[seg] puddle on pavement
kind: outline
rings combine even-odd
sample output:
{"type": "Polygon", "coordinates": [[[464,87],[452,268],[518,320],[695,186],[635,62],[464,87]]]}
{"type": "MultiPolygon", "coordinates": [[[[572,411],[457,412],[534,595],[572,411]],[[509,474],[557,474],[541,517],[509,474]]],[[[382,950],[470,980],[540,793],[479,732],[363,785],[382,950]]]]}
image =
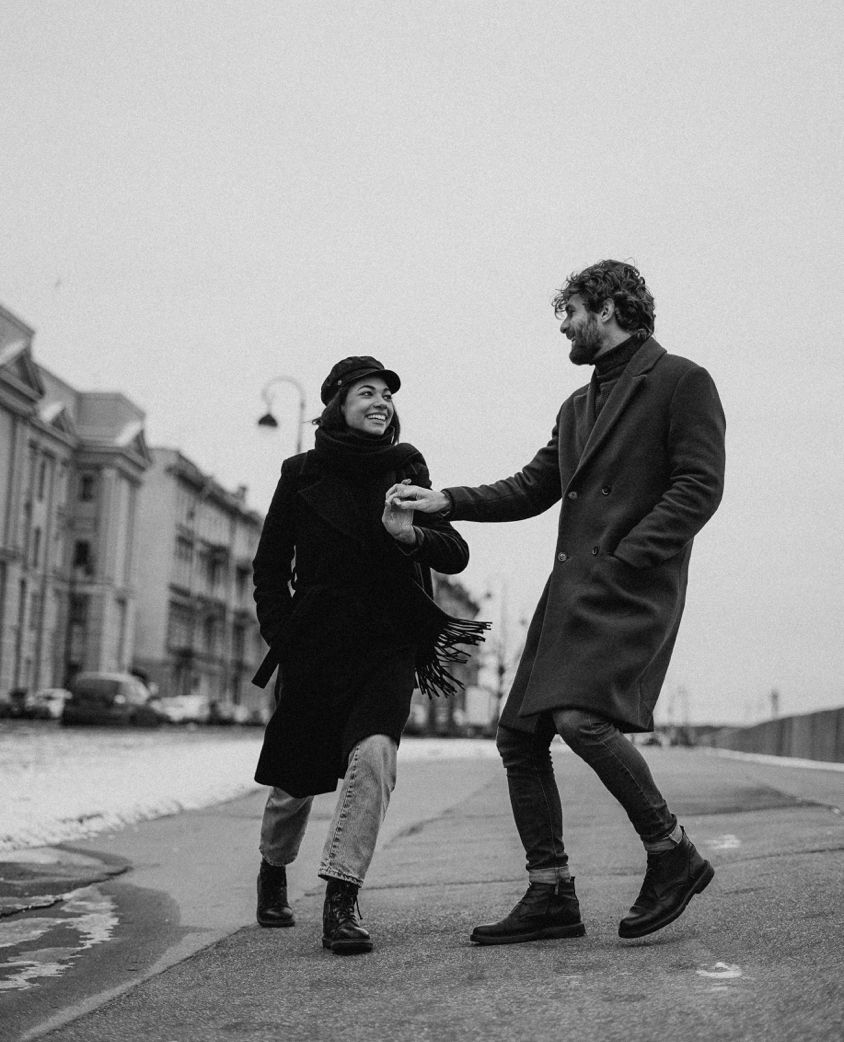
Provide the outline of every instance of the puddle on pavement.
{"type": "Polygon", "coordinates": [[[40,978],[58,977],[67,970],[71,961],[84,951],[109,939],[118,923],[115,901],[102,893],[95,884],[69,892],[51,916],[38,915],[0,921],[0,991],[19,990],[34,987],[40,978]],[[5,959],[2,949],[17,948],[13,955],[5,959]]]}

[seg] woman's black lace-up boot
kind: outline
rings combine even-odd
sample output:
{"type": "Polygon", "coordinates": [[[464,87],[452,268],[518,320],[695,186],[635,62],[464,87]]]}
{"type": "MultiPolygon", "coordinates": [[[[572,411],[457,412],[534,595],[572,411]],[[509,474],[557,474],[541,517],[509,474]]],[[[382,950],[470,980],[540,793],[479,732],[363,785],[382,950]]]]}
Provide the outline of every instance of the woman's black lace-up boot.
{"type": "Polygon", "coordinates": [[[262,859],[257,884],[258,899],[257,904],[257,921],[261,927],[292,927],[295,923],[294,915],[288,903],[286,868],[282,866],[275,866],[262,859]]]}
{"type": "Polygon", "coordinates": [[[327,881],[327,885],[323,913],[323,946],[338,954],[351,954],[368,952],[373,949],[373,943],[369,933],[362,926],[357,898],[359,886],[346,881],[332,878],[327,881]]]}

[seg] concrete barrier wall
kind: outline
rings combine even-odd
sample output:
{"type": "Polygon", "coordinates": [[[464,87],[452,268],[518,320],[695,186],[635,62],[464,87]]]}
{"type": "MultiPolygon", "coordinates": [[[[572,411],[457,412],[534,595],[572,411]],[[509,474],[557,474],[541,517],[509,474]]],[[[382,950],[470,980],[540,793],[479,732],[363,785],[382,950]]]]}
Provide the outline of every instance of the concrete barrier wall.
{"type": "Polygon", "coordinates": [[[834,762],[844,762],[844,707],[838,709],[822,711],[798,716],[784,717],[746,728],[725,728],[702,737],[699,744],[744,752],[834,762]]]}

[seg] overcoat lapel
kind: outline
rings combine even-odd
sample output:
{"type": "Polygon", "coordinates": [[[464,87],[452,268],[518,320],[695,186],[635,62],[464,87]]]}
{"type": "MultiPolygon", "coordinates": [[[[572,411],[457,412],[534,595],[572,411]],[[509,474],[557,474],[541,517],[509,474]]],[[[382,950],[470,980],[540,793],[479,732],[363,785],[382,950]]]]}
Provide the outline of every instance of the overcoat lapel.
{"type": "Polygon", "coordinates": [[[573,398],[573,406],[575,417],[575,449],[578,458],[582,456],[590,435],[594,413],[594,391],[591,384],[573,398]]]}
{"type": "MultiPolygon", "coordinates": [[[[301,483],[298,493],[317,514],[341,534],[361,543],[367,539],[362,518],[348,482],[340,476],[325,468],[318,460],[315,452],[311,450],[306,454],[304,463],[299,475],[301,483]]],[[[404,464],[419,452],[410,444],[400,446],[394,462],[397,470],[385,471],[385,491],[398,477],[404,464]]]]}
{"type": "MultiPolygon", "coordinates": [[[[634,356],[615,386],[589,434],[578,463],[577,471],[583,468],[602,445],[633,399],[644,386],[647,374],[665,351],[653,338],[649,338],[634,356]]],[[[588,418],[594,415],[597,385],[594,378],[590,383],[586,397],[585,410],[588,418]]],[[[578,421],[578,437],[582,426],[578,421]]]]}
{"type": "Polygon", "coordinates": [[[324,473],[320,479],[300,489],[298,493],[320,517],[346,537],[359,542],[364,538],[362,522],[356,502],[346,481],[332,473],[324,473]]]}

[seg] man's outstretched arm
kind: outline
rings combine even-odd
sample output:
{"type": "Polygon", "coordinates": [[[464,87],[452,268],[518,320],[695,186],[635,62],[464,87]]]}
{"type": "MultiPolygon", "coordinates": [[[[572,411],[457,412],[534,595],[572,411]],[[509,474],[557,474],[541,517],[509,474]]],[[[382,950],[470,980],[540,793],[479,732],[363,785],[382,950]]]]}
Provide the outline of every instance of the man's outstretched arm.
{"type": "Polygon", "coordinates": [[[417,510],[426,513],[441,513],[450,520],[464,520],[484,522],[498,522],[522,520],[544,512],[562,497],[558,450],[558,424],[555,424],[549,443],[540,450],[529,464],[514,476],[491,484],[474,487],[460,486],[438,491],[411,485],[395,485],[387,492],[387,500],[402,509],[417,510]]]}

